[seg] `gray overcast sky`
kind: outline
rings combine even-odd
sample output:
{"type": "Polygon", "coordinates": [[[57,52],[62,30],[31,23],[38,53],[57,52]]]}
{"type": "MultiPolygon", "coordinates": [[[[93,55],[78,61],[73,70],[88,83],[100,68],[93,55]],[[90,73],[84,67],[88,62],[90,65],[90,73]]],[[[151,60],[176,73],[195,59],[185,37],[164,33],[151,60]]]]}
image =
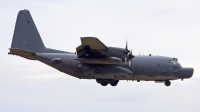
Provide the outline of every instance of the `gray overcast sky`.
{"type": "Polygon", "coordinates": [[[1,41],[0,54],[1,58],[0,63],[0,112],[25,112],[29,111],[36,112],[47,112],[83,111],[87,111],[91,112],[96,111],[102,112],[103,111],[140,111],[144,112],[148,111],[153,112],[157,111],[168,112],[175,112],[179,111],[184,112],[199,112],[200,108],[200,55],[199,49],[200,45],[200,0],[107,0],[42,0],[36,0],[32,1],[24,0],[0,0],[0,37],[1,41]],[[117,87],[113,87],[109,86],[103,87],[97,84],[95,80],[80,80],[58,71],[37,61],[30,61],[17,56],[6,55],[11,44],[15,24],[18,11],[23,9],[29,9],[43,40],[46,46],[51,48],[73,52],[75,52],[75,48],[80,44],[80,37],[85,36],[93,36],[98,37],[105,45],[110,46],[125,47],[125,41],[128,39],[129,48],[133,48],[133,54],[148,54],[174,57],[178,58],[182,66],[187,67],[193,67],[195,70],[193,77],[190,79],[182,81],[172,81],[171,87],[165,87],[164,84],[157,84],[153,82],[134,82],[120,81],[117,87]]]}

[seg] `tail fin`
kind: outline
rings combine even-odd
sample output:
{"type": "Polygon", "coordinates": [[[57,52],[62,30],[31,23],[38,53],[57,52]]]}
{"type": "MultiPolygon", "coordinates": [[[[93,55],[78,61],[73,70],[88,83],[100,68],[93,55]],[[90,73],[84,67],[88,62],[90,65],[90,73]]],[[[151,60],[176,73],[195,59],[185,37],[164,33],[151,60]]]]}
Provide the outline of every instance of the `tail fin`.
{"type": "Polygon", "coordinates": [[[46,49],[41,38],[33,20],[29,11],[27,10],[23,10],[19,11],[16,22],[13,38],[12,42],[11,49],[19,49],[35,53],[42,52],[46,49]]]}

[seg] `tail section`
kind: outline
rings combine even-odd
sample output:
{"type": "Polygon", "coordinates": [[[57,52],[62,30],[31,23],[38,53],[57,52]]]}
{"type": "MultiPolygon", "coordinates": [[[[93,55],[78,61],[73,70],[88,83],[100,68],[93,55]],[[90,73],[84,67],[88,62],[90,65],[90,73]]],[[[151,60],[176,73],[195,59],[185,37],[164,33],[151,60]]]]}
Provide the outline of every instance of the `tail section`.
{"type": "Polygon", "coordinates": [[[30,10],[20,10],[18,14],[15,27],[13,38],[10,50],[11,52],[8,54],[12,54],[21,56],[28,59],[34,59],[34,56],[32,56],[36,53],[67,53],[67,52],[51,49],[46,48],[41,38],[34,22],[29,11],[30,10]]]}
{"type": "Polygon", "coordinates": [[[42,51],[46,48],[45,47],[41,38],[38,31],[32,18],[29,11],[27,10],[20,10],[18,14],[13,37],[11,48],[24,50],[32,52],[44,52],[42,51]]]}

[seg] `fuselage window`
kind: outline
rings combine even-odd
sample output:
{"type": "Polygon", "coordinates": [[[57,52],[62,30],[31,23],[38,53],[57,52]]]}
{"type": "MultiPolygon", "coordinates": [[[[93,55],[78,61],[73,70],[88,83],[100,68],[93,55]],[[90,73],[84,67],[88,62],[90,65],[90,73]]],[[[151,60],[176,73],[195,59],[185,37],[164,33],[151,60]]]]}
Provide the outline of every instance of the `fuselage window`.
{"type": "Polygon", "coordinates": [[[174,59],[169,61],[171,62],[169,63],[174,64],[178,64],[178,60],[174,59]]]}
{"type": "Polygon", "coordinates": [[[78,68],[81,69],[82,67],[82,65],[78,64],[78,68]]]}

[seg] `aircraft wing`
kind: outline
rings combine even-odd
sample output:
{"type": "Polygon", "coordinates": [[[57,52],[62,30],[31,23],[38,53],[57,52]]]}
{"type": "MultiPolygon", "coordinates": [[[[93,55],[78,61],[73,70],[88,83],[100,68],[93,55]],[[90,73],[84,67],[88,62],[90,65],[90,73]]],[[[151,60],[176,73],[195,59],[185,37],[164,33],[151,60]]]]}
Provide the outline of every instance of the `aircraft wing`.
{"type": "Polygon", "coordinates": [[[99,50],[107,49],[107,45],[106,47],[98,38],[92,37],[81,37],[81,41],[82,45],[86,46],[90,46],[90,49],[99,50]]]}
{"type": "Polygon", "coordinates": [[[110,48],[109,46],[109,48],[101,42],[98,38],[92,37],[81,37],[81,42],[82,44],[76,48],[77,54],[77,59],[74,60],[76,60],[84,63],[93,64],[116,64],[121,62],[122,61],[119,57],[112,55],[108,54],[114,52],[112,53],[117,54],[116,50],[112,49],[113,50],[109,50],[110,48]]]}
{"type": "Polygon", "coordinates": [[[78,57],[82,57],[86,55],[89,55],[94,57],[98,57],[101,56],[99,57],[105,56],[98,51],[107,49],[107,46],[102,43],[98,38],[92,37],[81,37],[81,45],[76,48],[77,53],[78,57]]]}

